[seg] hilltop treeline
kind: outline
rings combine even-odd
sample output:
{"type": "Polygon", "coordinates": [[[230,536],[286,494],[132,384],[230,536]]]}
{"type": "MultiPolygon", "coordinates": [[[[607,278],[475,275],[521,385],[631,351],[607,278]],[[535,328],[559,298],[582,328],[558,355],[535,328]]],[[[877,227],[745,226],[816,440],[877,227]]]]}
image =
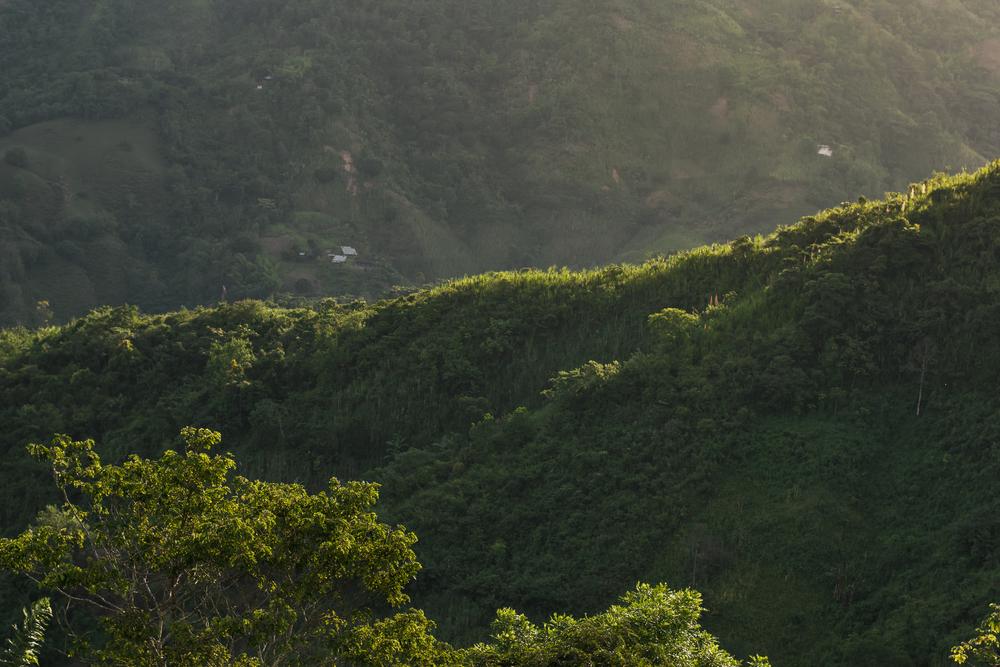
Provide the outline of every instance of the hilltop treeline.
{"type": "Polygon", "coordinates": [[[978,167],[1000,150],[996,113],[1000,17],[992,3],[964,0],[933,7],[901,0],[708,2],[436,1],[366,0],[358,3],[111,0],[11,0],[0,6],[0,68],[0,323],[35,325],[80,314],[98,305],[130,302],[156,311],[216,302],[224,285],[229,298],[382,294],[394,284],[413,284],[490,269],[606,262],[763,230],[859,193],[882,193],[940,168],[978,167]],[[359,248],[364,265],[331,266],[326,251],[344,245],[359,248]],[[819,145],[830,145],[833,158],[817,155],[819,145]]]}

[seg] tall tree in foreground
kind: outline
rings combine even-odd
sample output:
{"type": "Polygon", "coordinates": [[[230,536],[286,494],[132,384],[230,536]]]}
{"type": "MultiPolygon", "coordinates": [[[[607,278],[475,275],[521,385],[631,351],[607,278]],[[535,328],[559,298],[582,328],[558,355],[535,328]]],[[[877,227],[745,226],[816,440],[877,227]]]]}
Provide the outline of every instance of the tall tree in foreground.
{"type": "Polygon", "coordinates": [[[182,431],[187,453],[167,451],[156,461],[132,457],[120,466],[102,464],[92,441],[77,442],[60,435],[49,446],[31,445],[32,454],[51,463],[65,503],[42,513],[36,525],[15,538],[0,540],[0,567],[27,575],[42,587],[66,599],[75,613],[61,619],[68,626],[77,654],[88,662],[106,665],[196,667],[349,663],[430,665],[443,664],[447,647],[431,637],[432,624],[418,611],[392,611],[409,601],[403,590],[421,568],[411,548],[417,537],[403,528],[381,524],[371,510],[378,497],[376,484],[331,482],[326,492],[311,494],[299,485],[253,481],[234,475],[234,458],[210,452],[222,440],[218,432],[189,428],[182,431]],[[87,615],[98,620],[101,632],[85,633],[87,615]]]}

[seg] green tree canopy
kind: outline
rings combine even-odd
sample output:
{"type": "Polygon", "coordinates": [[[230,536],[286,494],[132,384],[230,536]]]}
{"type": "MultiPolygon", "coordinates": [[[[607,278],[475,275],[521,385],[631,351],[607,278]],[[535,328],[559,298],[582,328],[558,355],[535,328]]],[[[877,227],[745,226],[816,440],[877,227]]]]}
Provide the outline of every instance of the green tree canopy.
{"type": "Polygon", "coordinates": [[[133,456],[121,465],[103,465],[90,440],[81,442],[59,435],[48,446],[31,445],[31,454],[50,463],[66,503],[41,513],[36,525],[15,538],[0,540],[0,567],[24,574],[98,620],[102,631],[95,637],[80,631],[83,613],[64,618],[75,641],[75,650],[98,665],[313,665],[332,660],[362,661],[368,664],[438,664],[446,646],[431,638],[432,626],[419,611],[391,611],[409,602],[403,590],[421,568],[411,548],[417,537],[403,528],[381,524],[371,510],[378,497],[377,484],[331,482],[327,491],[310,495],[301,485],[252,481],[234,474],[234,458],[210,452],[222,437],[210,430],[187,428],[181,432],[187,452],[167,451],[155,461],[133,456]]]}
{"type": "MultiPolygon", "coordinates": [[[[512,609],[500,609],[494,622],[492,643],[478,644],[462,653],[470,665],[486,667],[512,666],[549,667],[568,665],[591,667],[668,665],[674,667],[737,667],[740,663],[720,648],[715,638],[698,625],[701,609],[701,596],[692,590],[672,591],[663,585],[654,586],[639,584],[636,589],[625,594],[618,605],[614,605],[603,613],[578,619],[558,613],[540,628],[512,609]]],[[[769,664],[764,658],[752,658],[751,665],[765,667],[769,664]]]]}

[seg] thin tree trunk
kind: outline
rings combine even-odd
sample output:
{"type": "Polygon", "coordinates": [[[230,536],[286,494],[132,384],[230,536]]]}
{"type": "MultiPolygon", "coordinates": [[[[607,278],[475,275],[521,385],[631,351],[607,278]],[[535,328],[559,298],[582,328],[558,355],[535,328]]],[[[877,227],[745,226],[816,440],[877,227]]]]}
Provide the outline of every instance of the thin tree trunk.
{"type": "Polygon", "coordinates": [[[926,374],[928,357],[928,345],[925,341],[924,347],[924,351],[921,370],[920,382],[916,412],[917,417],[921,416],[922,402],[923,392],[926,374]]]}

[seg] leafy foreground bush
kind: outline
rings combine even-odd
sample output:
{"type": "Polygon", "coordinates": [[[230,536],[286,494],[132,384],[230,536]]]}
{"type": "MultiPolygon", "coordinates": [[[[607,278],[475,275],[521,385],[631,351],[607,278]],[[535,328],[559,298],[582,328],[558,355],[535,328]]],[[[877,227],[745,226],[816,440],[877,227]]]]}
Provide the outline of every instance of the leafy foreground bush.
{"type": "MultiPolygon", "coordinates": [[[[403,528],[383,525],[371,510],[379,495],[375,484],[331,480],[327,491],[310,495],[301,485],[254,481],[232,474],[237,463],[230,455],[210,453],[222,436],[207,429],[184,428],[185,454],[169,451],[154,460],[133,456],[121,465],[103,465],[92,443],[58,436],[48,446],[30,445],[32,455],[51,464],[64,504],[41,512],[33,526],[15,538],[0,540],[0,568],[25,575],[64,601],[57,616],[69,639],[68,653],[88,663],[105,665],[224,666],[349,664],[384,665],[662,665],[720,667],[738,665],[698,623],[702,600],[697,593],[641,584],[605,613],[578,620],[557,614],[540,629],[511,609],[498,612],[492,641],[459,651],[433,638],[433,625],[419,610],[398,610],[410,600],[403,590],[421,568],[411,548],[417,537],[403,528]]],[[[40,633],[26,654],[36,655],[40,633]]],[[[751,665],[766,666],[765,659],[753,658],[751,665]]]]}
{"type": "MultiPolygon", "coordinates": [[[[505,665],[543,666],[550,665],[694,665],[718,667],[734,666],[740,664],[719,647],[714,637],[697,626],[701,610],[701,596],[695,591],[671,591],[665,586],[639,584],[635,590],[623,595],[620,605],[613,606],[605,613],[577,620],[570,616],[556,614],[541,629],[511,609],[500,610],[494,623],[493,643],[477,645],[461,653],[469,664],[486,666],[505,665]]],[[[753,667],[766,667],[770,663],[763,657],[754,657],[749,661],[753,667]]]]}

